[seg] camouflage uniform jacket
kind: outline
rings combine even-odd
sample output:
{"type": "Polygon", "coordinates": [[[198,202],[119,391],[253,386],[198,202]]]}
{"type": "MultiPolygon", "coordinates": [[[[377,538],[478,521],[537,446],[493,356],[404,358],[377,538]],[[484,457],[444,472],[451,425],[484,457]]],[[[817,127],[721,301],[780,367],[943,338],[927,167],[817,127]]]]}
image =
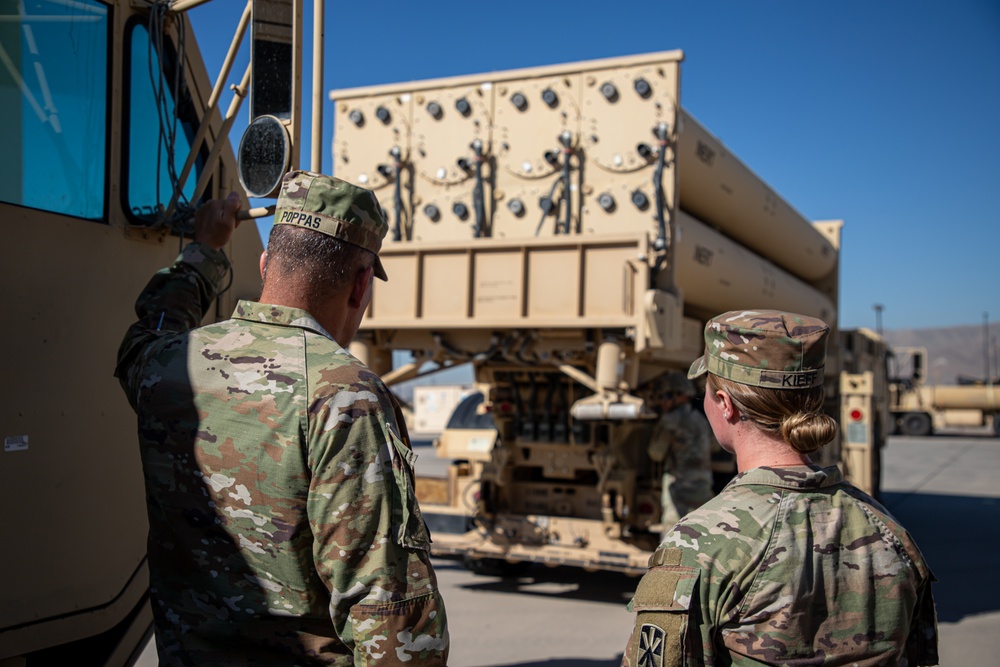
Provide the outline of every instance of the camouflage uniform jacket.
{"type": "Polygon", "coordinates": [[[741,473],[716,497],[678,522],[654,556],[629,606],[638,616],[622,665],[643,667],[692,665],[905,666],[937,664],[936,618],[931,590],[932,575],[911,537],[878,502],[844,481],[838,469],[800,466],[780,469],[758,468],[741,473]]]}
{"type": "Polygon", "coordinates": [[[413,493],[412,454],[394,399],[378,377],[336,343],[306,311],[241,301],[232,319],[197,328],[230,266],[223,253],[193,242],[171,267],[157,273],[136,302],[139,321],[128,330],[120,349],[116,372],[137,415],[150,525],[148,555],[157,645],[162,664],[175,665],[444,665],[449,647],[445,612],[429,557],[429,537],[413,493]]]}
{"type": "Polygon", "coordinates": [[[676,509],[677,516],[668,522],[668,526],[681,517],[700,506],[712,498],[711,450],[709,436],[710,427],[705,417],[693,409],[689,403],[685,403],[668,411],[660,417],[651,435],[648,451],[651,460],[663,463],[664,497],[664,515],[669,504],[676,509]]]}

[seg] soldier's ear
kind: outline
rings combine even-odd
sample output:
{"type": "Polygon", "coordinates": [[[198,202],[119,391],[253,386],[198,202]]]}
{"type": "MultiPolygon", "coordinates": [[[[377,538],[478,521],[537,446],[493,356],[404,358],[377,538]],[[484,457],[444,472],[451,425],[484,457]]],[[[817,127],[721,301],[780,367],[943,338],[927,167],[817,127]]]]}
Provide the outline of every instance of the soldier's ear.
{"type": "Polygon", "coordinates": [[[265,249],[261,254],[259,261],[259,267],[260,273],[262,280],[264,279],[266,274],[267,260],[267,250],[265,249]]]}
{"type": "Polygon", "coordinates": [[[374,269],[371,265],[357,272],[348,299],[349,305],[356,308],[367,308],[366,293],[371,287],[374,274],[374,269]]]}

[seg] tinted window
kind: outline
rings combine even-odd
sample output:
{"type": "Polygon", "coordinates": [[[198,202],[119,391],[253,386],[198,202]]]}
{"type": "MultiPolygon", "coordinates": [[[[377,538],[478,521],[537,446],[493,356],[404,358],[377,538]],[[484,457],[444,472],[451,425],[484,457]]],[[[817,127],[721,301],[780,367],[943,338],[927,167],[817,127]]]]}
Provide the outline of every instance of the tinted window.
{"type": "MultiPolygon", "coordinates": [[[[148,223],[161,221],[158,210],[166,210],[172,198],[175,180],[182,172],[197,127],[183,75],[176,70],[176,55],[170,43],[164,42],[164,53],[158,53],[151,45],[146,25],[135,24],[129,33],[127,73],[129,83],[127,159],[126,163],[127,193],[127,206],[133,215],[148,223]]],[[[186,180],[180,205],[187,204],[193,196],[202,161],[200,157],[186,180]]]]}
{"type": "Polygon", "coordinates": [[[109,18],[107,6],[93,0],[56,1],[50,0],[26,0],[22,3],[0,2],[0,145],[4,154],[0,160],[0,201],[83,218],[103,219],[105,207],[108,43],[109,18]]]}

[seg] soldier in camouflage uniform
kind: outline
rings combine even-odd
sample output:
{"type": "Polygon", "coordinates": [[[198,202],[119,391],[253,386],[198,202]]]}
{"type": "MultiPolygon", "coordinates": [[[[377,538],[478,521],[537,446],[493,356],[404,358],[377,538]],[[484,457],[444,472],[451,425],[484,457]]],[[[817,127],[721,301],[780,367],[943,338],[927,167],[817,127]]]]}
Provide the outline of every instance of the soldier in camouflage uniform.
{"type": "Polygon", "coordinates": [[[818,468],[807,456],[834,438],[837,424],[823,413],[823,371],[828,327],[818,319],[774,311],[728,312],[709,321],[705,330],[706,352],[692,365],[689,378],[708,372],[705,402],[706,416],[721,446],[736,454],[739,473],[719,495],[679,521],[653,556],[629,608],[636,612],[636,624],[621,664],[642,667],[713,665],[911,666],[937,664],[937,629],[931,586],[933,576],[911,536],[879,503],[843,480],[838,467],[818,468]]]}
{"type": "Polygon", "coordinates": [[[702,415],[692,408],[689,400],[696,394],[692,382],[680,372],[670,372],[657,381],[654,388],[658,398],[661,415],[652,433],[647,451],[651,461],[662,465],[662,521],[664,538],[675,522],[713,497],[709,432],[708,423],[702,415]]]}
{"type": "Polygon", "coordinates": [[[429,537],[414,496],[411,449],[397,403],[378,377],[344,349],[355,334],[371,297],[372,277],[387,278],[377,255],[388,225],[372,192],[319,174],[292,171],[283,182],[267,252],[260,258],[264,284],[260,302],[240,301],[231,320],[198,327],[231,267],[222,251],[235,227],[238,198],[211,201],[197,211],[195,239],[170,267],[158,272],[137,300],[138,321],[128,330],[120,349],[116,372],[137,415],[150,525],[148,549],[152,605],[160,662],[166,665],[445,665],[450,647],[445,612],[429,557],[429,537]]]}

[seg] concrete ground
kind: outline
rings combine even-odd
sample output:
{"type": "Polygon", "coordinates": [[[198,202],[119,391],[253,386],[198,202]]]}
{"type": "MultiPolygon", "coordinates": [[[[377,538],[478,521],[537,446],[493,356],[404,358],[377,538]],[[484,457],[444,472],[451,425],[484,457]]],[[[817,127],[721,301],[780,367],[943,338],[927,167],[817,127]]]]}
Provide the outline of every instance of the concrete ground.
{"type": "Polygon", "coordinates": [[[941,665],[1000,665],[1000,533],[1000,438],[984,435],[948,435],[920,438],[892,438],[886,451],[883,502],[913,535],[938,579],[934,589],[939,621],[941,665]]]}
{"type": "MultiPolygon", "coordinates": [[[[968,433],[922,438],[891,438],[884,459],[883,503],[914,535],[939,581],[934,588],[939,620],[941,665],[1000,665],[1000,464],[1000,438],[968,433]]],[[[507,579],[474,575],[454,559],[434,559],[447,610],[452,638],[451,667],[616,667],[632,629],[633,617],[624,609],[639,579],[620,574],[535,566],[523,577],[507,579]]],[[[443,476],[446,462],[436,460],[428,442],[417,442],[419,474],[443,476]]],[[[156,665],[155,650],[151,644],[139,665],[156,665]]]]}

